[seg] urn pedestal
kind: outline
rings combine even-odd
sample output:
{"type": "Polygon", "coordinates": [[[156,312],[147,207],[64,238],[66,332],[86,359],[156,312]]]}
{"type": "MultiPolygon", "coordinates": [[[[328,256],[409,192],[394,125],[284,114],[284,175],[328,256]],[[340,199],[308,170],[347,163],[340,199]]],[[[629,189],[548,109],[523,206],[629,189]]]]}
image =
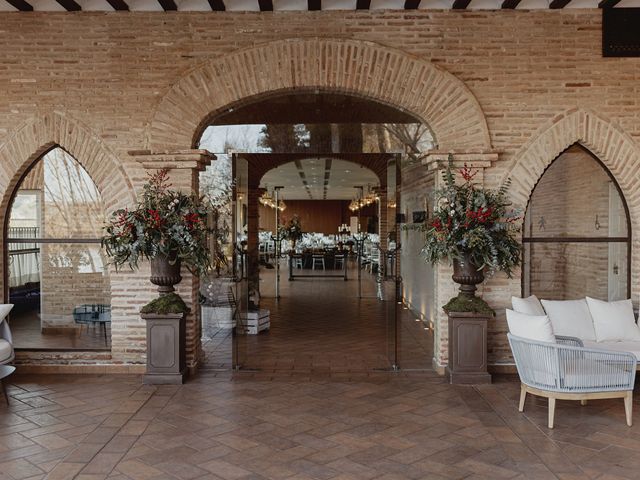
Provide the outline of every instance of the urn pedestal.
{"type": "Polygon", "coordinates": [[[467,312],[448,312],[448,331],[449,335],[448,348],[448,364],[446,368],[446,374],[451,384],[482,384],[491,383],[491,376],[487,371],[487,325],[490,315],[467,312]]]}
{"type": "Polygon", "coordinates": [[[143,384],[183,384],[186,373],[186,350],[185,346],[186,330],[185,314],[141,314],[142,319],[146,321],[147,339],[147,363],[146,372],[143,378],[143,384]]]}

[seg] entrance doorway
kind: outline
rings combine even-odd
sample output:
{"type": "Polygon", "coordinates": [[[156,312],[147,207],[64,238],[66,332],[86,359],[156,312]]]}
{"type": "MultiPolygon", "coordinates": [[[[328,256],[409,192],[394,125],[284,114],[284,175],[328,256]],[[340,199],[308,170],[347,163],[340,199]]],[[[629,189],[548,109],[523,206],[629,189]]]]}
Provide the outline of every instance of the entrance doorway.
{"type": "MultiPolygon", "coordinates": [[[[226,324],[203,314],[203,347],[208,356],[207,368],[230,368],[270,371],[304,371],[333,374],[358,371],[430,368],[433,342],[423,324],[404,309],[401,300],[401,266],[398,260],[400,219],[395,215],[401,192],[401,167],[407,148],[418,149],[433,142],[428,128],[405,114],[371,102],[343,95],[317,93],[282,96],[231,111],[205,132],[200,147],[217,144],[223,151],[214,169],[225,170],[230,200],[224,238],[214,246],[226,255],[233,277],[232,293],[226,324]],[[246,120],[265,123],[236,125],[246,120]]],[[[219,189],[226,183],[209,179],[201,183],[219,189]]],[[[206,288],[221,281],[204,282],[206,288]]],[[[212,288],[220,298],[221,288],[212,288]]]]}

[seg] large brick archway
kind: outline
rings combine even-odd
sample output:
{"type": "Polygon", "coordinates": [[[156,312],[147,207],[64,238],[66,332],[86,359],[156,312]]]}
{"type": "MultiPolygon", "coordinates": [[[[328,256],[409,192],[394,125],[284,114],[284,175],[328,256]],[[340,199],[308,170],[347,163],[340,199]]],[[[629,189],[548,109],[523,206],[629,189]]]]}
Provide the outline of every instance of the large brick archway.
{"type": "Polygon", "coordinates": [[[273,92],[300,89],[316,89],[350,94],[384,103],[411,114],[428,124],[433,131],[439,149],[477,152],[489,150],[491,145],[487,123],[478,101],[462,81],[434,64],[404,52],[370,42],[352,40],[307,38],[278,41],[245,49],[205,63],[184,75],[164,96],[156,109],[149,130],[147,142],[149,149],[159,151],[193,148],[199,139],[193,137],[202,131],[202,122],[229,105],[252,97],[256,98],[273,92]]]}
{"type": "Polygon", "coordinates": [[[577,143],[585,147],[601,160],[616,180],[628,205],[631,224],[632,242],[632,294],[636,301],[640,292],[638,285],[640,265],[639,244],[637,233],[640,226],[640,193],[638,189],[638,173],[640,169],[640,149],[630,136],[609,120],[591,111],[579,109],[572,109],[557,117],[552,122],[541,129],[515,156],[515,162],[504,177],[510,177],[512,182],[511,195],[515,205],[524,211],[535,186],[547,167],[565,150],[573,144],[577,143]]]}

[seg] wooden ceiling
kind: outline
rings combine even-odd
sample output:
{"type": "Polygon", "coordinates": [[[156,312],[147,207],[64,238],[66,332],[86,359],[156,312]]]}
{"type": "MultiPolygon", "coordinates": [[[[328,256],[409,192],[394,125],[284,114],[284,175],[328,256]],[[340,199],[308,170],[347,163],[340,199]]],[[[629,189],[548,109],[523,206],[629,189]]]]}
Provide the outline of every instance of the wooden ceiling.
{"type": "Polygon", "coordinates": [[[309,11],[332,10],[370,10],[393,9],[397,10],[432,9],[452,9],[456,10],[473,9],[489,10],[506,9],[542,9],[585,8],[640,7],[640,0],[0,0],[0,11],[19,11],[23,12],[40,11],[182,11],[277,11],[296,10],[309,11]]]}

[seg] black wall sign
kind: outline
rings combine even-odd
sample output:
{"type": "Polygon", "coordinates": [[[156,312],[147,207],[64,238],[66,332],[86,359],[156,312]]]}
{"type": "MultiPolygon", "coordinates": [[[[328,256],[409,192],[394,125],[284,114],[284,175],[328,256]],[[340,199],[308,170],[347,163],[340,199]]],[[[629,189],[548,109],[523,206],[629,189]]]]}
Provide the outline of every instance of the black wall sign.
{"type": "Polygon", "coordinates": [[[602,35],[603,57],[640,57],[640,8],[602,8],[602,35]]]}

